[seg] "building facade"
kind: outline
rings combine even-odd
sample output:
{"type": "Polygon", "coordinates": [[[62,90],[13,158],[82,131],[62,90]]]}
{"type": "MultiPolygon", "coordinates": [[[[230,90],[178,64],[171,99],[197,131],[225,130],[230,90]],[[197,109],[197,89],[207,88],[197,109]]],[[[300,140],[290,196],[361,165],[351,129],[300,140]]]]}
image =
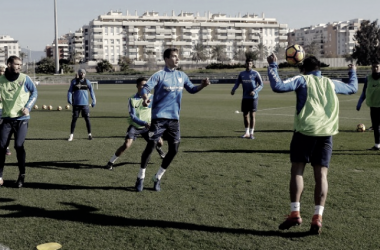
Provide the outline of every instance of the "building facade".
{"type": "MultiPolygon", "coordinates": [[[[65,35],[58,39],[58,55],[59,60],[62,59],[69,60],[69,55],[70,57],[69,50],[69,40],[67,36],[68,35],[65,35]]],[[[55,48],[56,44],[55,39],[52,44],[53,45],[47,45],[45,48],[46,57],[50,57],[55,58],[55,54],[56,52],[55,48]]]]}
{"type": "Polygon", "coordinates": [[[354,36],[356,32],[360,27],[361,22],[364,19],[352,19],[352,20],[340,22],[336,22],[325,24],[319,24],[315,26],[312,26],[294,30],[291,30],[288,35],[288,44],[299,44],[302,46],[310,46],[312,43],[315,48],[316,52],[316,56],[325,57],[341,57],[348,54],[352,54],[355,44],[354,40],[354,36]]]}
{"type": "Polygon", "coordinates": [[[6,65],[6,62],[9,56],[15,56],[19,57],[20,55],[20,47],[17,40],[15,40],[11,37],[6,35],[2,36],[0,36],[0,64],[6,65]]]}

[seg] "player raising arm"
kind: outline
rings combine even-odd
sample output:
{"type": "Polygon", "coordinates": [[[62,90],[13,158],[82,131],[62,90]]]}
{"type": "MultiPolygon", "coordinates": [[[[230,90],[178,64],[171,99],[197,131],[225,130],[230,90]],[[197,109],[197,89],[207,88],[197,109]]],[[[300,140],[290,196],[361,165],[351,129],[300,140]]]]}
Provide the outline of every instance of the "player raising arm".
{"type": "Polygon", "coordinates": [[[302,74],[282,82],[277,71],[277,57],[273,54],[266,58],[269,64],[268,73],[270,84],[273,91],[278,93],[295,91],[297,98],[296,110],[294,120],[294,132],[290,147],[291,171],[290,188],[291,212],[287,219],[279,226],[280,231],[302,223],[300,212],[300,201],[303,190],[303,174],[306,163],[310,162],[313,167],[315,183],[314,197],[315,209],[311,225],[310,232],[314,234],[320,234],[322,226],[322,217],[328,190],[327,174],[332,153],[332,135],[338,134],[339,106],[339,101],[336,94],[353,94],[357,92],[358,85],[355,65],[349,65],[349,80],[348,84],[321,76],[320,66],[320,62],[316,57],[312,56],[305,59],[301,68],[302,74]]]}

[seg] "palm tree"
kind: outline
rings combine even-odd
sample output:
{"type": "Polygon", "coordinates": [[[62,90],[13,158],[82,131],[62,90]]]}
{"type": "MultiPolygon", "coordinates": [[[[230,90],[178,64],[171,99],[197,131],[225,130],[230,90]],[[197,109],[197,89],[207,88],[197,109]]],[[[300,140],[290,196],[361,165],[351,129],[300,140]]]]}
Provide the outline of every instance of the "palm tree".
{"type": "Polygon", "coordinates": [[[215,60],[220,61],[222,62],[228,60],[228,58],[225,51],[225,47],[222,45],[216,45],[212,47],[211,54],[211,58],[213,59],[217,59],[215,60]]]}
{"type": "MultiPolygon", "coordinates": [[[[27,58],[28,56],[25,52],[21,52],[20,51],[19,56],[21,60],[22,62],[26,56],[27,58]]],[[[0,53],[4,52],[3,51],[2,52],[0,48],[0,53]]]]}
{"type": "Polygon", "coordinates": [[[279,44],[278,43],[275,47],[273,52],[274,52],[279,60],[285,59],[285,55],[286,47],[284,47],[279,44]]]}
{"type": "Polygon", "coordinates": [[[256,45],[256,50],[258,55],[258,59],[263,60],[267,57],[269,53],[268,51],[268,47],[263,44],[264,43],[260,43],[256,45]]]}
{"type": "Polygon", "coordinates": [[[193,46],[192,59],[198,63],[200,61],[205,61],[207,59],[206,50],[205,52],[205,47],[202,43],[198,43],[193,46]]]}

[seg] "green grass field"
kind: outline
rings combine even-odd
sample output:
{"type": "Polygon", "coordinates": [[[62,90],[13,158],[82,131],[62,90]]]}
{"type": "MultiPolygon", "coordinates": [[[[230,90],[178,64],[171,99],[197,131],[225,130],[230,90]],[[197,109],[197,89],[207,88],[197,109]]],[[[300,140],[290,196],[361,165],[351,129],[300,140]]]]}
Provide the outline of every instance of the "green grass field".
{"type": "MultiPolygon", "coordinates": [[[[127,125],[127,98],[135,92],[135,85],[100,85],[96,91],[97,106],[90,111],[94,140],[88,141],[84,120],[79,118],[73,142],[67,142],[70,130],[71,112],[66,110],[60,111],[36,110],[32,112],[27,139],[25,143],[27,155],[27,173],[25,187],[18,189],[12,187],[18,173],[15,151],[7,159],[4,174],[5,186],[0,189],[0,243],[16,250],[33,249],[40,243],[57,242],[63,245],[63,249],[284,249],[379,249],[380,201],[378,190],[380,176],[379,153],[364,150],[374,145],[372,132],[359,133],[354,131],[358,122],[370,126],[369,109],[364,106],[359,113],[355,109],[359,94],[351,96],[340,96],[340,133],[334,137],[334,148],[329,175],[329,193],[325,210],[322,235],[308,235],[309,225],[314,209],[312,168],[308,165],[305,172],[305,188],[301,205],[303,224],[288,231],[279,231],[278,226],[289,212],[288,186],[290,173],[289,151],[296,98],[294,93],[280,94],[273,93],[267,83],[261,93],[254,141],[237,138],[244,132],[242,114],[235,114],[235,110],[240,110],[241,87],[234,96],[230,96],[231,84],[210,86],[196,95],[184,94],[181,115],[181,130],[182,140],[179,152],[162,179],[162,192],[154,192],[149,178],[156,173],[161,161],[157,153],[153,153],[147,172],[144,192],[136,193],[133,187],[138,172],[141,154],[145,146],[145,141],[139,138],[117,162],[114,172],[102,169],[123,141],[127,125]]],[[[67,86],[38,86],[38,105],[66,106],[67,86]]]]}

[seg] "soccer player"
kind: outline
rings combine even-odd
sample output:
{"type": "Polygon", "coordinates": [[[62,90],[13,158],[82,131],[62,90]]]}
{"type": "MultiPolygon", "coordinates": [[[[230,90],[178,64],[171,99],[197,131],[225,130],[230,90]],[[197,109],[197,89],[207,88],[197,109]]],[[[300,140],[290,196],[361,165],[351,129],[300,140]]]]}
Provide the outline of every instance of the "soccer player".
{"type": "Polygon", "coordinates": [[[6,148],[13,133],[15,139],[14,146],[17,156],[19,175],[15,186],[21,188],[24,184],[25,178],[25,167],[26,155],[24,147],[24,144],[28,128],[28,124],[30,117],[30,112],[37,98],[37,90],[30,77],[20,72],[22,63],[20,57],[12,56],[7,59],[7,68],[4,75],[0,77],[0,95],[3,108],[2,117],[3,120],[0,126],[0,186],[3,185],[3,171],[5,163],[6,148]]]}
{"type": "Polygon", "coordinates": [[[178,49],[174,48],[169,48],[164,51],[163,56],[165,63],[164,69],[157,72],[151,76],[144,87],[141,92],[143,100],[143,105],[147,107],[151,101],[147,96],[154,88],[154,94],[152,108],[152,121],[149,130],[149,140],[141,158],[141,166],[136,185],[136,189],[143,190],[143,183],[145,176],[145,171],[151,155],[160,137],[164,137],[168,142],[168,151],[157,173],[153,176],[154,190],[161,191],[160,185],[162,177],[178,151],[180,140],[180,130],[179,117],[181,105],[182,94],[184,87],[189,93],[194,94],[200,91],[211,83],[208,78],[202,80],[201,85],[194,86],[185,73],[176,69],[179,63],[178,49]]]}
{"type": "Polygon", "coordinates": [[[241,104],[241,111],[243,112],[243,116],[245,128],[245,134],[240,137],[243,138],[254,139],[255,115],[257,110],[258,100],[258,93],[263,87],[263,83],[260,74],[256,71],[252,70],[253,64],[253,59],[247,59],[245,64],[246,66],[246,70],[241,72],[238,77],[236,81],[234,86],[231,91],[231,95],[234,95],[241,82],[243,89],[243,98],[241,104]]]}
{"type": "MultiPolygon", "coordinates": [[[[141,91],[148,79],[141,77],[137,79],[137,86],[138,92],[130,97],[128,101],[128,105],[129,113],[128,121],[130,125],[127,130],[124,144],[118,148],[107,164],[106,169],[111,170],[113,169],[113,166],[116,161],[125,151],[129,149],[134,141],[139,134],[148,142],[149,138],[148,133],[151,121],[151,107],[144,107],[142,104],[143,100],[141,97],[141,91]]],[[[161,137],[157,144],[156,149],[162,159],[165,157],[165,153],[162,151],[161,147],[163,144],[161,137]]],[[[153,95],[149,94],[148,97],[152,101],[153,95]]],[[[137,191],[143,191],[138,189],[137,189],[137,191]]]]}
{"type": "Polygon", "coordinates": [[[290,147],[291,172],[290,187],[291,212],[287,219],[279,226],[280,231],[302,223],[300,212],[300,202],[304,184],[303,179],[303,174],[306,163],[310,162],[313,167],[315,183],[314,194],[315,209],[311,224],[310,233],[317,234],[321,233],[322,223],[322,217],[328,191],[328,186],[327,175],[332,152],[332,135],[338,134],[339,108],[339,101],[336,94],[353,94],[357,92],[358,84],[356,73],[356,66],[349,64],[349,83],[347,84],[321,76],[320,66],[320,62],[316,57],[312,56],[305,59],[301,69],[303,74],[284,81],[281,80],[277,71],[277,57],[273,54],[266,58],[269,64],[268,73],[270,84],[273,91],[279,93],[295,91],[297,99],[294,121],[294,132],[290,147]]]}
{"type": "Polygon", "coordinates": [[[376,150],[376,151],[380,150],[380,134],[379,130],[380,122],[380,60],[375,59],[372,63],[372,68],[371,66],[372,71],[371,75],[368,75],[365,80],[362,93],[358,101],[356,109],[359,111],[364,100],[366,100],[367,107],[370,107],[370,114],[372,125],[372,130],[374,131],[374,135],[375,145],[368,150],[376,150]]]}
{"type": "MultiPolygon", "coordinates": [[[[4,75],[5,74],[6,66],[4,65],[0,65],[0,76],[4,75]]],[[[0,103],[0,125],[2,121],[1,117],[2,115],[2,103],[0,103]]],[[[11,150],[10,152],[9,146],[8,146],[7,145],[6,154],[7,155],[11,155],[11,150]]],[[[9,145],[9,142],[8,144],[9,145]]]]}
{"type": "Polygon", "coordinates": [[[84,69],[79,69],[78,73],[76,78],[72,80],[69,88],[67,97],[68,99],[68,103],[71,104],[73,109],[72,112],[71,133],[67,141],[72,141],[77,119],[78,119],[80,112],[85,121],[88,133],[88,139],[92,140],[91,128],[89,107],[88,92],[89,90],[92,100],[91,106],[95,108],[96,102],[95,95],[90,81],[85,78],[86,72],[84,69]]]}

